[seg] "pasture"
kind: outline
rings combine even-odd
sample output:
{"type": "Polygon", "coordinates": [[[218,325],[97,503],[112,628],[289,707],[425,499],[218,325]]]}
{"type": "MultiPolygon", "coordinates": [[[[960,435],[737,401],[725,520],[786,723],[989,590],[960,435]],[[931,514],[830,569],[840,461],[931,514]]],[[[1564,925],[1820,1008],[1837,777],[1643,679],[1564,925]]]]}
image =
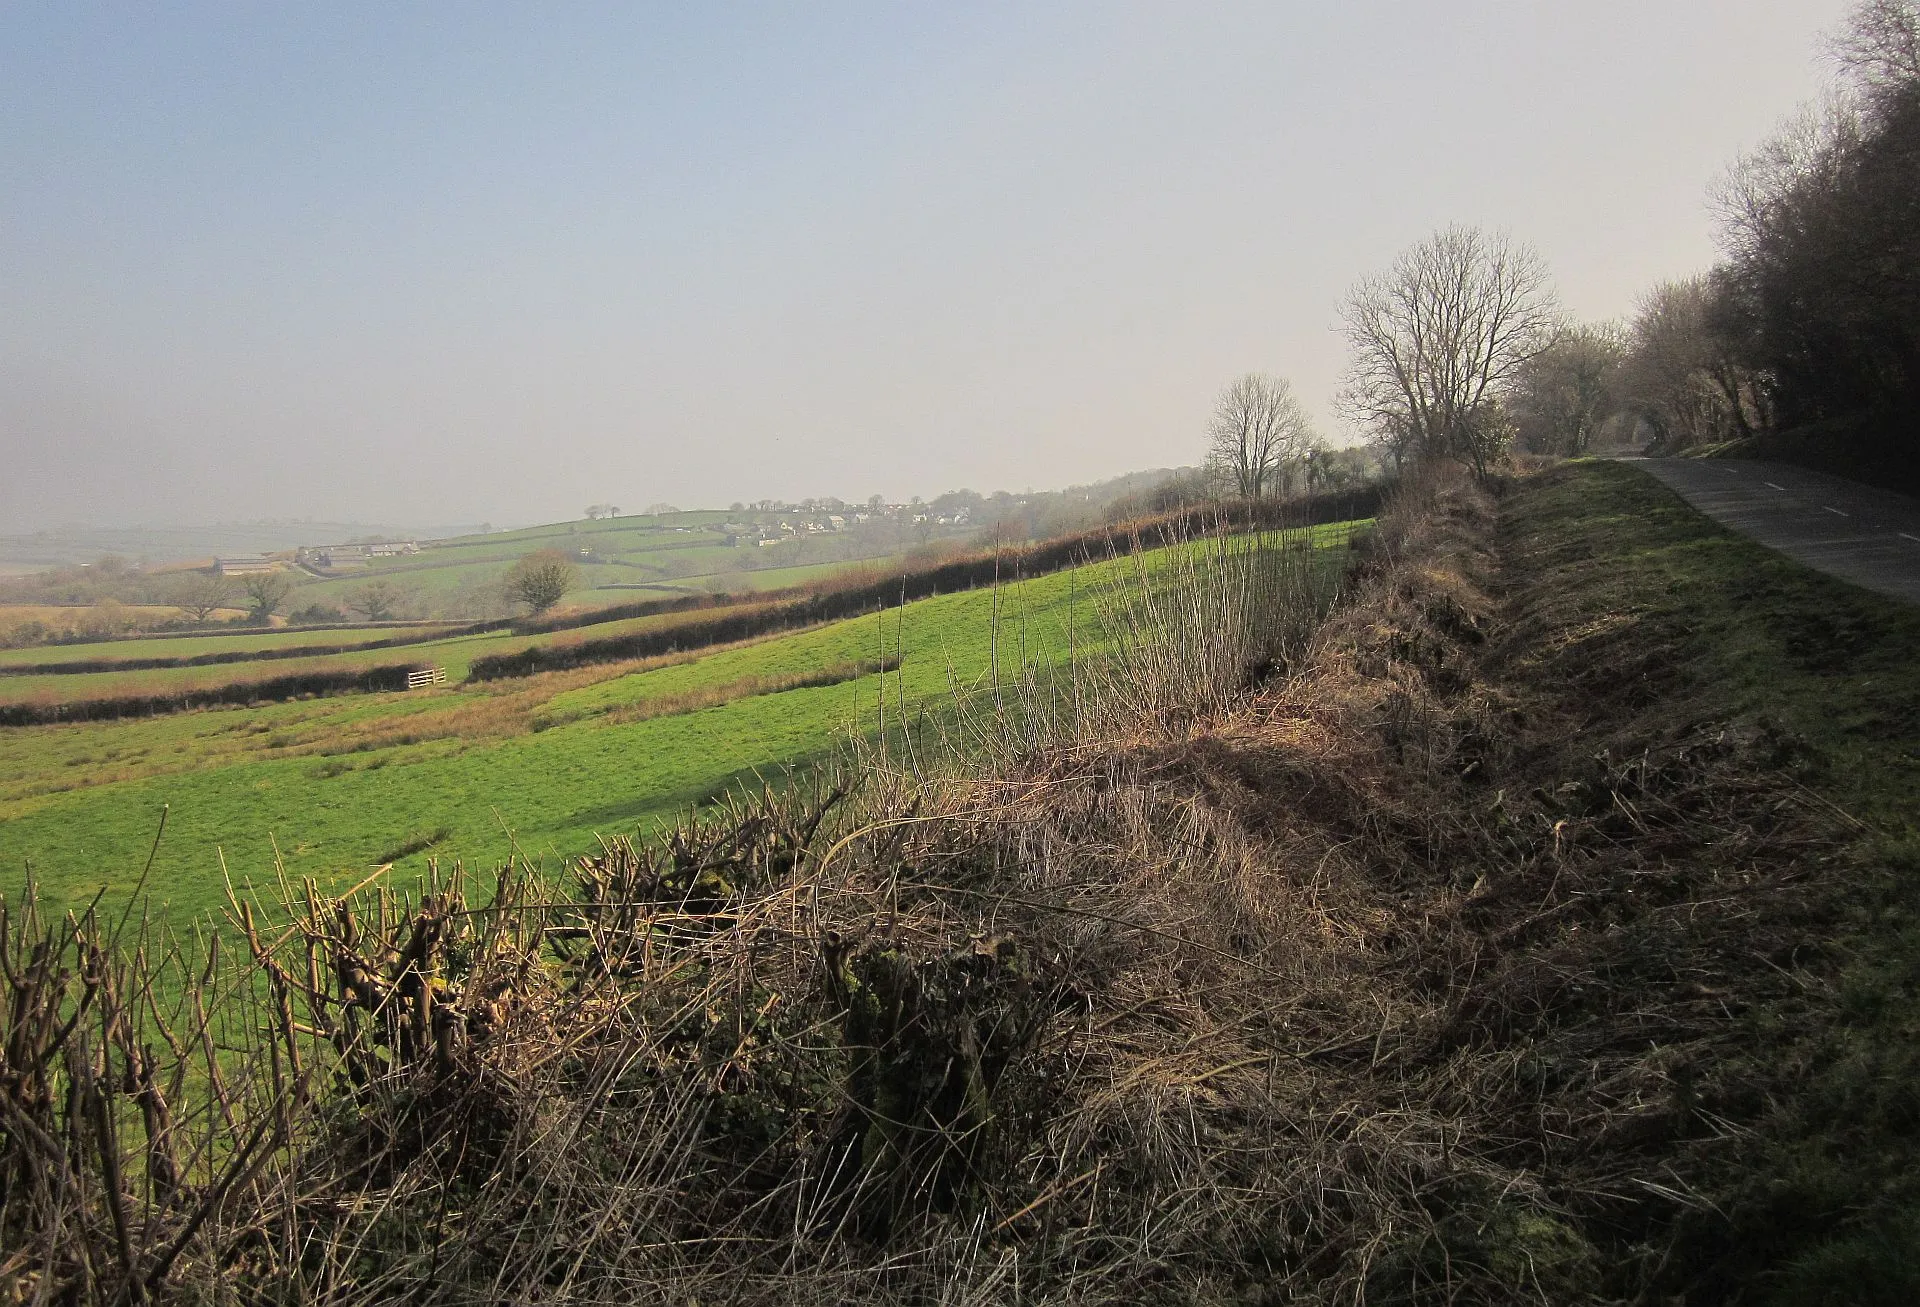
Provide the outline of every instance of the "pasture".
{"type": "MultiPolygon", "coordinates": [[[[429,857],[486,867],[518,851],[550,868],[594,846],[596,836],[646,829],[735,785],[818,760],[877,723],[883,679],[869,671],[836,684],[778,688],[809,672],[900,659],[883,687],[890,714],[940,712],[999,665],[1004,676],[1023,660],[1040,668],[1060,666],[1071,642],[1083,652],[1099,645],[1092,594],[1130,565],[1122,559],[1000,587],[939,596],[898,609],[723,648],[438,689],[190,712],[164,718],[0,729],[0,863],[10,890],[29,866],[51,902],[80,904],[101,888],[123,894],[140,874],[165,806],[168,826],[154,859],[151,890],[177,923],[219,908],[223,866],[237,883],[269,884],[278,874],[335,884],[390,861],[399,877],[418,873],[429,857]]],[[[461,669],[472,657],[545,638],[492,634],[339,657],[391,660],[399,653],[461,669]]],[[[1329,571],[1341,567],[1348,530],[1339,524],[1314,533],[1329,571]]],[[[644,617],[593,631],[669,620],[644,617]]]]}
{"type": "Polygon", "coordinates": [[[458,624],[442,635],[432,627],[347,629],[308,633],[289,631],[236,635],[202,634],[171,639],[81,644],[5,651],[20,656],[0,664],[0,706],[17,703],[69,703],[85,700],[176,694],[203,688],[317,672],[351,670],[398,663],[443,666],[451,682],[465,680],[471,661],[484,656],[515,652],[535,644],[565,645],[583,640],[665,628],[700,619],[706,613],[696,610],[617,619],[559,632],[522,635],[508,630],[472,631],[458,624]],[[226,652],[269,652],[276,649],[324,647],[337,644],[339,652],[175,667],[112,668],[111,663],[142,657],[193,657],[226,652]],[[35,671],[36,667],[85,660],[109,665],[85,672],[35,671]],[[374,641],[381,647],[359,648],[374,641]]]}
{"type": "Polygon", "coordinates": [[[266,652],[295,648],[334,648],[344,650],[376,641],[395,643],[430,639],[445,627],[427,626],[373,626],[328,628],[285,627],[271,630],[213,631],[0,649],[0,670],[79,662],[109,662],[168,658],[187,659],[220,654],[266,652]]]}
{"type": "Polygon", "coordinates": [[[355,649],[312,656],[230,664],[79,673],[50,673],[18,672],[0,676],[0,703],[73,701],[80,699],[171,694],[212,685],[293,675],[298,673],[409,662],[446,665],[450,677],[463,678],[470,659],[487,653],[506,652],[525,645],[530,638],[493,632],[476,635],[460,635],[394,647],[355,649]]]}
{"type": "Polygon", "coordinates": [[[846,565],[882,562],[892,556],[898,544],[882,546],[854,531],[803,535],[763,550],[750,538],[733,542],[719,529],[728,522],[749,526],[810,515],[779,513],[699,511],[659,516],[637,515],[598,520],[581,520],[425,543],[419,553],[374,560],[369,566],[322,579],[304,576],[290,607],[345,603],[358,588],[377,578],[401,589],[407,609],[438,611],[450,605],[482,606],[508,566],[533,549],[555,548],[578,560],[580,585],[567,599],[568,608],[590,608],[632,601],[636,597],[709,589],[764,589],[816,580],[846,565]]]}

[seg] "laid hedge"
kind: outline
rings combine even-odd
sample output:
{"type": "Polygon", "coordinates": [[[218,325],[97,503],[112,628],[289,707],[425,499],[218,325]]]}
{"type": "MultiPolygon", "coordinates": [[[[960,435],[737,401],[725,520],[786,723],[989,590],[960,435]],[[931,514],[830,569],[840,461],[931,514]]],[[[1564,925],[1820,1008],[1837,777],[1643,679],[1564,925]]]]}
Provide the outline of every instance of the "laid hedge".
{"type": "Polygon", "coordinates": [[[503,619],[436,628],[419,634],[338,645],[307,645],[265,649],[217,651],[199,655],[137,657],[120,659],[100,658],[49,663],[24,663],[0,665],[0,676],[92,674],[222,665],[328,656],[401,647],[509,628],[511,623],[503,619]]]}
{"type": "Polygon", "coordinates": [[[382,692],[406,689],[407,674],[418,669],[415,664],[392,664],[348,671],[313,671],[254,681],[235,682],[165,694],[124,696],[59,703],[21,703],[0,705],[0,726],[20,726],[166,715],[203,707],[230,706],[352,693],[382,692]]]}
{"type": "MultiPolygon", "coordinates": [[[[706,593],[694,593],[593,608],[580,611],[526,618],[510,623],[515,634],[539,634],[667,613],[728,606],[740,602],[737,598],[706,593]]],[[[769,591],[766,596],[785,592],[769,591]]]]}

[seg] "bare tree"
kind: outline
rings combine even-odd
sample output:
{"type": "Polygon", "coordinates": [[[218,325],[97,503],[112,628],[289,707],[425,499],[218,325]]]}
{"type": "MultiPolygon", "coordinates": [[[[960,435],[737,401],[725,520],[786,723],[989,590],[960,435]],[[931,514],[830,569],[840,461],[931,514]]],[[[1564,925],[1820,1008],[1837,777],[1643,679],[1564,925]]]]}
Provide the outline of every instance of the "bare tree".
{"type": "Polygon", "coordinates": [[[522,557],[508,570],[503,584],[510,599],[525,605],[531,614],[538,616],[557,604],[577,582],[578,570],[573,560],[563,551],[556,549],[543,549],[522,557]]]}
{"type": "Polygon", "coordinates": [[[275,571],[255,574],[247,579],[244,588],[249,604],[251,621],[258,625],[266,625],[294,587],[291,580],[284,572],[275,571]]]}
{"type": "Polygon", "coordinates": [[[1869,95],[1880,97],[1896,94],[1920,84],[1920,7],[1911,0],[1865,0],[1854,7],[1843,31],[1830,43],[1833,57],[1869,95]]]}
{"type": "Polygon", "coordinates": [[[1658,447],[1672,449],[1750,435],[1765,419],[1764,392],[1754,375],[1734,357],[1726,333],[1715,328],[1717,290],[1710,276],[1660,283],[1644,296],[1631,328],[1628,348],[1618,371],[1616,390],[1620,405],[1649,426],[1658,447]]]}
{"type": "Polygon", "coordinates": [[[231,579],[216,572],[203,572],[196,571],[184,575],[170,587],[169,601],[188,614],[197,622],[204,622],[210,619],[214,612],[229,605],[236,596],[236,587],[231,579]]]}
{"type": "Polygon", "coordinates": [[[382,579],[367,582],[351,592],[343,600],[349,611],[357,614],[368,622],[392,620],[403,597],[399,587],[390,581],[382,579]]]}
{"type": "MultiPolygon", "coordinates": [[[[1708,326],[1719,353],[1739,366],[1697,369],[1720,388],[1719,426],[1782,430],[1818,445],[1846,446],[1851,463],[1876,465],[1896,483],[1912,489],[1920,407],[1920,119],[1920,4],[1913,0],[1863,0],[1830,46],[1843,78],[1817,106],[1801,112],[1735,166],[1715,196],[1727,260],[1712,276],[1708,326]]],[[[1692,434],[1675,421],[1675,439],[1714,438],[1692,434]]]]}
{"type": "Polygon", "coordinates": [[[1285,379],[1261,373],[1248,373],[1229,384],[1220,394],[1209,427],[1209,460],[1216,470],[1233,484],[1239,496],[1258,499],[1275,490],[1289,468],[1307,455],[1317,440],[1309,418],[1285,379]]]}
{"type": "Polygon", "coordinates": [[[97,599],[80,618],[79,629],[84,634],[105,637],[118,635],[132,628],[134,621],[126,606],[111,596],[97,599]]]}
{"type": "Polygon", "coordinates": [[[1520,367],[1508,389],[1507,404],[1520,447],[1535,453],[1577,456],[1585,453],[1603,422],[1612,414],[1615,404],[1614,377],[1626,349],[1625,334],[1614,324],[1584,325],[1568,330],[1553,345],[1520,367]]]}
{"type": "Polygon", "coordinates": [[[1353,356],[1343,400],[1350,417],[1368,429],[1396,465],[1410,457],[1452,457],[1468,463],[1483,477],[1504,446],[1509,430],[1497,404],[1503,385],[1557,338],[1557,307],[1545,263],[1532,249],[1501,234],[1456,225],[1403,252],[1387,272],[1361,281],[1349,293],[1341,312],[1353,356]]]}

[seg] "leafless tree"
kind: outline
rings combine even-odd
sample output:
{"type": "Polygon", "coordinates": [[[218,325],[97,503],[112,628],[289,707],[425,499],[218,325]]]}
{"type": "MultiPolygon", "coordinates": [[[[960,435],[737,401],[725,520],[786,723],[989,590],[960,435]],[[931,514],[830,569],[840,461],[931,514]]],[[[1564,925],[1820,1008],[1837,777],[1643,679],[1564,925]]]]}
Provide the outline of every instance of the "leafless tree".
{"type": "Polygon", "coordinates": [[[1741,156],[1709,190],[1709,204],[1719,222],[1721,244],[1736,261],[1762,254],[1773,229],[1784,222],[1799,225],[1805,221],[1798,211],[1809,197],[1822,195],[1840,183],[1850,156],[1857,150],[1866,127],[1855,104],[1844,97],[1830,97],[1820,103],[1805,105],[1783,121],[1771,136],[1741,156]]]}
{"type": "Polygon", "coordinates": [[[180,608],[197,622],[205,622],[218,610],[229,605],[236,598],[237,588],[231,579],[216,572],[195,571],[185,574],[170,587],[168,597],[171,603],[180,608]]]}
{"type": "Polygon", "coordinates": [[[1220,394],[1209,427],[1209,462],[1244,498],[1260,498],[1280,488],[1288,469],[1304,458],[1317,441],[1310,419],[1286,380],[1263,373],[1248,373],[1229,384],[1220,394]]]}
{"type": "Polygon", "coordinates": [[[1912,0],[1865,0],[1855,6],[1843,31],[1832,41],[1832,53],[1836,61],[1868,94],[1876,97],[1899,93],[1920,83],[1920,6],[1912,0]]]}
{"type": "Polygon", "coordinates": [[[1920,424],[1920,210],[1920,4],[1913,0],[1863,0],[1829,47],[1843,76],[1818,105],[1802,111],[1736,165],[1716,195],[1726,262],[1713,274],[1710,327],[1724,355],[1738,362],[1752,386],[1749,394],[1737,394],[1732,371],[1716,375],[1728,425],[1768,425],[1819,445],[1846,445],[1850,462],[1875,464],[1911,489],[1920,424]]]}
{"type": "Polygon", "coordinates": [[[1550,347],[1520,367],[1508,389],[1507,404],[1518,443],[1529,452],[1576,456],[1585,453],[1599,428],[1615,409],[1614,378],[1626,349],[1625,333],[1613,323],[1571,327],[1550,347]]]}
{"type": "Polygon", "coordinates": [[[1726,333],[1715,328],[1717,286],[1709,276],[1659,283],[1643,297],[1631,329],[1628,349],[1619,368],[1615,389],[1620,404],[1651,427],[1657,446],[1676,448],[1748,436],[1764,419],[1764,393],[1753,374],[1734,357],[1726,333]]]}
{"type": "Polygon", "coordinates": [[[1350,416],[1369,431],[1395,464],[1410,458],[1453,457],[1469,463],[1481,477],[1504,448],[1509,430],[1497,404],[1503,387],[1521,367],[1552,344],[1558,333],[1557,307],[1546,265],[1536,252],[1504,235],[1455,225],[1404,251],[1387,272],[1363,280],[1350,291],[1341,312],[1352,355],[1343,401],[1350,416]]]}
{"type": "Polygon", "coordinates": [[[369,622],[391,620],[403,598],[402,591],[392,582],[381,578],[365,583],[348,594],[343,600],[347,608],[369,622]]]}

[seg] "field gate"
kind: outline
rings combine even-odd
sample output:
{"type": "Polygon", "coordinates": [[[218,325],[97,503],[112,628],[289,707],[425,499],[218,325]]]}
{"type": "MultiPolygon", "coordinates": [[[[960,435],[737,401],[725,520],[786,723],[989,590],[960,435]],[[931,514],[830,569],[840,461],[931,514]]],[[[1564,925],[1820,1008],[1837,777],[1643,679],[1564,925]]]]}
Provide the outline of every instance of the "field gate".
{"type": "Polygon", "coordinates": [[[436,684],[446,683],[446,674],[444,666],[437,666],[410,671],[407,676],[406,688],[410,690],[436,684]]]}

